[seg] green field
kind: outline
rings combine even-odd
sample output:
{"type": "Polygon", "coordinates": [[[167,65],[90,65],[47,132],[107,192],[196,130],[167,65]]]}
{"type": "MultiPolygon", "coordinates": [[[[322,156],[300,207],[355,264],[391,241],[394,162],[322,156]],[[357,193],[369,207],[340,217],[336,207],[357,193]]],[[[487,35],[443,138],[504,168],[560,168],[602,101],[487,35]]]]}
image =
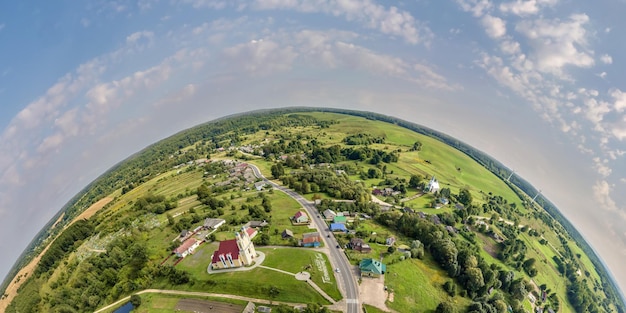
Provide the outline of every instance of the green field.
{"type": "Polygon", "coordinates": [[[448,300],[454,302],[460,307],[464,307],[470,303],[469,299],[458,296],[451,298],[447,295],[441,287],[448,279],[446,273],[439,269],[437,264],[430,259],[420,260],[411,259],[394,264],[388,265],[388,271],[385,277],[385,283],[388,287],[390,291],[394,293],[394,302],[387,301],[387,306],[400,312],[433,312],[442,300],[448,300]]]}
{"type": "MultiPolygon", "coordinates": [[[[310,273],[314,282],[335,300],[341,299],[328,257],[318,250],[292,247],[304,233],[315,231],[304,225],[294,226],[289,219],[302,208],[297,202],[282,192],[274,190],[257,191],[249,186],[257,179],[232,174],[228,171],[207,173],[212,167],[188,166],[177,168],[168,167],[143,178],[130,189],[119,188],[108,195],[115,199],[91,218],[96,227],[91,237],[76,243],[77,250],[66,254],[55,268],[37,280],[42,301],[41,310],[52,310],[54,303],[68,294],[75,296],[85,288],[85,282],[100,274],[89,270],[98,262],[83,266],[83,262],[93,256],[114,254],[118,258],[112,261],[116,283],[106,297],[84,296],[82,300],[102,304],[147,288],[211,292],[297,303],[329,303],[307,283],[298,281],[291,275],[259,267],[249,271],[207,274],[211,256],[218,246],[217,242],[204,243],[191,255],[182,260],[175,268],[188,274],[191,282],[177,285],[165,278],[152,276],[159,264],[169,257],[165,265],[173,265],[176,260],[170,253],[177,245],[181,227],[190,230],[202,225],[206,217],[226,219],[226,224],[214,233],[216,241],[234,238],[234,233],[254,215],[268,221],[269,226],[259,230],[259,238],[269,235],[269,247],[256,246],[266,254],[265,266],[293,273],[305,270],[310,273]],[[145,268],[132,270],[122,263],[135,257],[120,250],[106,251],[106,246],[117,239],[128,239],[145,249],[145,268]],[[177,206],[166,212],[142,208],[141,204],[149,196],[164,196],[169,208],[177,206]],[[202,184],[214,188],[210,198],[219,202],[218,207],[195,194],[202,184]],[[294,240],[281,239],[281,234],[286,228],[294,232],[294,240]],[[323,282],[323,270],[316,265],[322,262],[329,273],[330,282],[323,282]],[[271,208],[259,213],[263,202],[264,197],[271,203],[271,208]],[[269,295],[270,287],[276,287],[279,294],[269,295]]],[[[595,287],[602,287],[600,275],[580,246],[573,242],[560,225],[550,227],[538,217],[544,212],[525,204],[507,184],[463,153],[437,140],[405,129],[395,125],[342,114],[305,112],[300,115],[338,122],[323,128],[312,126],[275,129],[271,127],[251,133],[226,132],[225,138],[237,137],[236,145],[258,145],[304,138],[303,142],[314,139],[324,148],[333,146],[348,147],[343,141],[346,136],[365,133],[385,138],[385,143],[367,144],[368,148],[386,152],[396,151],[399,155],[398,161],[375,165],[367,161],[351,161],[345,156],[338,165],[353,166],[358,170],[349,177],[353,182],[360,181],[370,194],[371,187],[380,185],[384,179],[408,179],[415,174],[426,180],[436,176],[442,188],[449,188],[454,197],[461,189],[467,189],[472,193],[474,214],[488,217],[496,211],[507,209],[501,215],[537,231],[540,235],[534,236],[495,222],[489,227],[501,236],[505,230],[524,243],[526,251],[521,260],[503,262],[497,256],[504,246],[485,234],[476,233],[476,255],[505,271],[513,271],[516,278],[531,279],[520,267],[523,260],[535,258],[537,274],[532,280],[537,285],[545,284],[559,299],[561,312],[573,312],[574,308],[567,300],[568,282],[556,269],[555,256],[574,255],[566,261],[576,265],[587,286],[600,300],[603,294],[601,289],[593,291],[595,287]],[[489,208],[494,198],[488,195],[498,195],[516,207],[500,205],[489,208]],[[366,179],[368,169],[384,169],[383,177],[366,179]],[[422,143],[421,151],[408,151],[417,140],[422,143]],[[549,244],[540,244],[540,238],[545,238],[549,244]]],[[[396,237],[395,247],[407,246],[420,235],[385,221],[390,215],[377,219],[379,208],[372,210],[374,219],[348,223],[348,227],[360,234],[373,250],[368,253],[346,250],[346,255],[353,265],[365,258],[380,258],[388,265],[384,283],[394,295],[394,302],[387,302],[388,307],[399,312],[433,312],[439,303],[449,301],[464,309],[472,301],[458,294],[452,298],[441,288],[445,282],[452,280],[437,262],[427,247],[424,258],[403,260],[404,255],[380,243],[390,236],[396,237]]],[[[190,159],[186,154],[211,155],[214,161],[235,158],[243,159],[259,167],[264,175],[271,179],[271,166],[279,162],[281,153],[265,157],[244,155],[240,152],[200,152],[208,143],[204,139],[176,152],[182,163],[190,159]]],[[[138,312],[168,312],[173,310],[179,297],[147,294],[141,297],[145,301],[138,312]]],[[[457,213],[451,204],[438,210],[431,207],[436,195],[427,194],[400,204],[428,214],[457,213]]],[[[440,238],[449,236],[442,224],[427,234],[440,238]]],[[[397,198],[379,197],[392,204],[401,197],[409,197],[420,192],[415,188],[408,188],[408,193],[397,198]]],[[[470,242],[460,234],[452,237],[458,247],[470,242]]],[[[336,234],[340,243],[345,245],[354,235],[336,234]]],[[[458,227],[465,226],[460,215],[449,224],[458,227]]],[[[286,173],[304,171],[309,165],[303,164],[302,168],[286,169],[286,173]]],[[[458,290],[463,290],[463,278],[454,278],[458,290]]],[[[532,308],[526,297],[520,304],[528,311],[532,308]]],[[[222,139],[221,146],[231,145],[230,139],[222,139]]],[[[329,199],[330,195],[320,192],[321,199],[329,199]]],[[[367,307],[368,312],[379,312],[377,308],[367,307]]],[[[311,201],[314,196],[312,192],[304,196],[311,201]]],[[[392,210],[396,217],[403,213],[398,210],[392,210]]],[[[362,205],[362,213],[370,209],[362,205]]],[[[290,154],[297,155],[305,152],[297,151],[290,154]]],[[[508,297],[508,291],[500,291],[508,297]]]]}

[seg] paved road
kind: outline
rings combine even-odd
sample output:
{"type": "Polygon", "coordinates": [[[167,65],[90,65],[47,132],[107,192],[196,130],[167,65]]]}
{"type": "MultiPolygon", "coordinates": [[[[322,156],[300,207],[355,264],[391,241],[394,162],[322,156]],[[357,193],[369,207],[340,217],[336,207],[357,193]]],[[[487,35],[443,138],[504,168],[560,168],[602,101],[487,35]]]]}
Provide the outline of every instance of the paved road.
{"type": "Polygon", "coordinates": [[[338,244],[332,233],[329,230],[323,219],[316,217],[319,215],[313,203],[292,190],[277,184],[264,177],[258,168],[252,164],[248,163],[257,177],[262,179],[267,183],[290,196],[301,204],[305,208],[313,223],[320,232],[324,244],[329,247],[330,255],[330,261],[335,269],[339,269],[339,273],[336,274],[339,289],[344,292],[346,307],[344,312],[351,313],[361,313],[361,310],[358,297],[359,295],[357,285],[355,278],[352,274],[353,269],[342,249],[335,248],[338,244]],[[329,233],[330,237],[326,237],[329,233]]]}

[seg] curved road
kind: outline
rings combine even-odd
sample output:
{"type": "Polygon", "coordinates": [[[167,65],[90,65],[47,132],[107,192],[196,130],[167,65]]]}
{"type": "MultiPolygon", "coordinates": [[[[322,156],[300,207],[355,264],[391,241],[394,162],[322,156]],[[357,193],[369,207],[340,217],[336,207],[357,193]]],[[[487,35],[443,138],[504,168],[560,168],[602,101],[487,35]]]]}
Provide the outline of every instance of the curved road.
{"type": "Polygon", "coordinates": [[[329,247],[331,264],[341,272],[336,273],[339,289],[344,292],[346,308],[343,312],[352,313],[361,313],[359,302],[359,295],[356,281],[352,273],[353,268],[350,264],[342,249],[335,248],[338,244],[333,234],[329,231],[327,226],[323,219],[317,217],[318,214],[313,202],[307,200],[299,194],[292,190],[277,184],[264,177],[260,171],[254,164],[247,163],[252,169],[256,177],[260,178],[268,184],[285,193],[300,203],[306,210],[311,220],[319,231],[325,245],[329,247]],[[329,237],[324,236],[325,233],[332,235],[329,237]]]}

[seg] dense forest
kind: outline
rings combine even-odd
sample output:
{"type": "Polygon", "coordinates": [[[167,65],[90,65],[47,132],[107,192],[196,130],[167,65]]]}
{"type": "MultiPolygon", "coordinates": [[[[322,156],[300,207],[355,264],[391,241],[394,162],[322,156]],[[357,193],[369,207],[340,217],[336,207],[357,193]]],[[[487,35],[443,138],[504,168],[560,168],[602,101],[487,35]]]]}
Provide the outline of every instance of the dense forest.
{"type": "MultiPolygon", "coordinates": [[[[461,151],[501,178],[507,178],[512,171],[487,155],[454,138],[425,127],[377,113],[320,108],[291,108],[286,109],[268,110],[230,116],[183,131],[150,146],[114,166],[75,196],[58,214],[64,213],[62,222],[50,232],[47,228],[41,231],[11,271],[9,279],[27,262],[43,248],[43,242],[56,236],[60,230],[85,209],[103,196],[119,189],[128,190],[179,164],[209,156],[209,151],[236,145],[244,135],[260,131],[300,126],[328,127],[331,123],[296,113],[314,111],[348,114],[391,123],[437,139],[461,151]],[[181,149],[199,143],[204,147],[205,155],[181,153],[181,149]]],[[[502,288],[514,299],[530,288],[521,279],[485,263],[466,242],[454,237],[428,221],[407,215],[399,216],[385,213],[378,216],[379,221],[415,239],[414,250],[427,249],[450,276],[460,282],[479,306],[470,311],[487,312],[487,308],[502,306],[498,301],[481,302],[482,297],[489,292],[489,287],[502,288]]],[[[264,154],[297,152],[306,151],[306,157],[312,163],[331,163],[343,160],[360,160],[374,164],[397,162],[397,153],[368,148],[367,144],[384,142],[384,138],[379,138],[363,135],[355,135],[343,139],[349,148],[315,146],[315,140],[309,140],[309,146],[304,147],[275,144],[263,147],[264,154]]],[[[313,169],[282,177],[286,184],[303,193],[310,191],[346,190],[337,197],[364,203],[367,194],[362,187],[325,170],[313,169]]],[[[616,292],[617,288],[597,256],[574,227],[563,217],[555,206],[540,195],[535,201],[580,244],[599,272],[604,290],[621,313],[625,309],[616,292]]],[[[45,275],[60,257],[75,248],[77,244],[93,232],[93,226],[84,221],[78,221],[55,240],[36,271],[37,275],[45,275]]],[[[80,265],[81,269],[98,270],[110,266],[120,274],[127,275],[128,269],[139,268],[145,261],[142,252],[144,248],[125,241],[115,241],[109,248],[119,250],[121,255],[115,259],[93,259],[89,265],[80,265]]],[[[570,281],[569,301],[577,308],[596,308],[583,284],[579,283],[566,262],[555,261],[564,263],[559,269],[570,281]]],[[[513,240],[504,247],[500,259],[531,274],[533,269],[532,262],[523,258],[523,246],[513,240]]],[[[94,307],[105,297],[115,298],[110,294],[100,294],[97,288],[89,288],[90,293],[71,300],[85,309],[94,307]]],[[[522,199],[537,193],[535,188],[518,176],[512,176],[509,183],[522,199]]],[[[171,208],[166,199],[144,199],[136,204],[143,210],[161,213],[171,208]]],[[[103,284],[112,283],[121,294],[140,287],[113,283],[118,280],[126,282],[134,277],[116,277],[99,283],[103,284]]],[[[498,211],[505,216],[512,207],[498,204],[499,200],[494,198],[490,203],[494,206],[482,209],[498,211]]],[[[151,268],[145,274],[152,277],[179,277],[151,268]]],[[[291,158],[284,163],[294,169],[300,166],[298,158],[291,158]]],[[[38,289],[31,283],[23,286],[21,293],[28,293],[38,289]]],[[[285,169],[272,168],[275,177],[281,177],[285,169]]],[[[464,216],[442,216],[442,220],[460,218],[464,216]]],[[[357,210],[375,213],[364,205],[357,210]]],[[[40,300],[34,297],[31,304],[35,307],[40,300]]],[[[59,290],[59,302],[64,297],[63,290],[59,290]]],[[[376,173],[362,173],[373,179],[376,173]]],[[[2,289],[9,283],[8,279],[3,282],[2,289]]],[[[210,203],[211,199],[207,197],[202,200],[210,203]]],[[[553,222],[546,218],[548,226],[553,222]]],[[[509,236],[515,236],[513,229],[509,236]]]]}

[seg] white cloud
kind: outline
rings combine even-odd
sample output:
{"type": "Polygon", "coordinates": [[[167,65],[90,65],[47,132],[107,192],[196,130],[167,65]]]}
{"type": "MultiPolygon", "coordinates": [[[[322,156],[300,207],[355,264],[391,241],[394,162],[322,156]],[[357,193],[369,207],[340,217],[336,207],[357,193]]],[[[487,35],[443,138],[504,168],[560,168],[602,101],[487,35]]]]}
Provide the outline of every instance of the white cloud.
{"type": "Polygon", "coordinates": [[[613,107],[616,111],[621,113],[622,112],[626,109],[626,92],[623,92],[619,89],[614,89],[609,92],[610,96],[614,99],[613,107]]]}
{"type": "Polygon", "coordinates": [[[4,23],[0,23],[0,31],[1,31],[5,28],[5,24],[4,23]]]}
{"type": "Polygon", "coordinates": [[[601,208],[611,211],[616,212],[620,212],[620,211],[616,203],[612,198],[610,194],[612,188],[606,180],[600,180],[595,183],[592,188],[594,197],[601,205],[601,208]]]}
{"type": "Polygon", "coordinates": [[[349,21],[356,21],[368,28],[377,30],[385,34],[399,37],[411,44],[424,43],[428,43],[433,37],[431,30],[413,17],[409,12],[401,10],[393,6],[386,8],[369,0],[360,1],[348,0],[339,1],[321,0],[317,1],[297,0],[256,0],[253,7],[262,10],[290,9],[306,13],[314,13],[319,12],[335,16],[343,16],[349,21]]]}
{"type": "Polygon", "coordinates": [[[571,66],[586,68],[594,66],[593,51],[588,49],[586,25],[589,21],[589,17],[584,14],[573,14],[565,22],[558,19],[552,19],[552,20],[541,18],[534,20],[524,20],[517,24],[515,29],[527,39],[529,44],[533,49],[533,58],[539,71],[564,76],[564,67],[571,66]]]}
{"type": "Polygon", "coordinates": [[[517,54],[521,52],[520,45],[519,43],[511,40],[505,40],[501,42],[500,46],[500,50],[504,53],[508,55],[513,55],[517,54]]]}
{"type": "Polygon", "coordinates": [[[262,75],[266,75],[276,71],[283,71],[288,70],[292,67],[292,63],[298,55],[291,46],[282,47],[277,43],[271,40],[253,40],[247,43],[241,44],[226,49],[222,52],[231,63],[242,67],[248,72],[262,75]]]}
{"type": "Polygon", "coordinates": [[[600,58],[601,61],[605,64],[612,64],[613,60],[611,56],[607,54],[603,54],[600,58]]]}
{"type": "Polygon", "coordinates": [[[612,169],[608,166],[608,160],[605,159],[603,160],[598,157],[593,157],[594,167],[599,174],[603,177],[607,177],[612,173],[612,169]]]}
{"type": "Polygon", "coordinates": [[[131,34],[126,37],[126,42],[129,44],[137,44],[141,42],[143,40],[150,42],[154,39],[154,33],[150,31],[144,31],[139,31],[131,34]]]}
{"type": "Polygon", "coordinates": [[[503,37],[506,33],[506,24],[504,20],[500,18],[492,16],[487,14],[480,20],[485,28],[486,33],[492,38],[499,38],[503,37]]]}
{"type": "Polygon", "coordinates": [[[224,9],[229,3],[229,1],[213,0],[181,0],[182,3],[190,4],[195,8],[207,8],[219,10],[224,9]]]}
{"type": "Polygon", "coordinates": [[[493,4],[488,0],[457,0],[457,2],[463,10],[467,12],[471,12],[475,17],[480,17],[484,14],[492,10],[493,4]]]}
{"type": "Polygon", "coordinates": [[[82,26],[86,28],[90,26],[91,22],[89,19],[85,18],[81,18],[80,22],[82,26]]]}
{"type": "Polygon", "coordinates": [[[521,16],[525,16],[537,14],[540,11],[541,7],[554,6],[559,0],[516,0],[512,2],[501,3],[499,7],[500,10],[505,13],[510,13],[521,16]]]}

